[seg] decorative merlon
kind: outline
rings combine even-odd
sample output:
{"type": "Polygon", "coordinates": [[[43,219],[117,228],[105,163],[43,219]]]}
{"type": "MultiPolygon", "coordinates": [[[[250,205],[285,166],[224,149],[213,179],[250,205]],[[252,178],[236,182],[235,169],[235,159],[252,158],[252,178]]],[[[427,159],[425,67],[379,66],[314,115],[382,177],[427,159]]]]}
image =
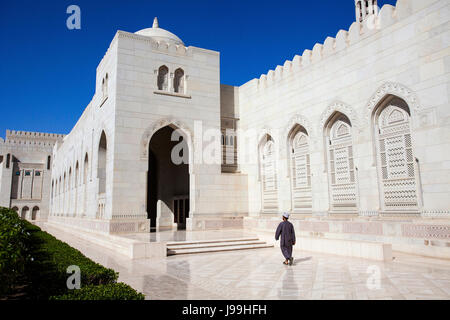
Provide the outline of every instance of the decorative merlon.
{"type": "MultiPolygon", "coordinates": [[[[353,22],[348,31],[344,30],[339,30],[335,38],[327,37],[323,44],[317,43],[312,50],[305,49],[301,56],[297,55],[291,61],[287,60],[284,64],[281,70],[277,71],[269,70],[267,74],[262,74],[256,81],[256,86],[266,87],[268,82],[275,82],[289,75],[289,73],[295,72],[299,69],[304,69],[321,61],[337,52],[345,49],[357,43],[362,39],[389,26],[414,13],[409,2],[417,2],[417,0],[398,0],[396,7],[389,5],[384,5],[379,12],[375,15],[368,16],[362,23],[358,22],[353,22]]],[[[248,84],[256,79],[245,83],[248,84]]]]}

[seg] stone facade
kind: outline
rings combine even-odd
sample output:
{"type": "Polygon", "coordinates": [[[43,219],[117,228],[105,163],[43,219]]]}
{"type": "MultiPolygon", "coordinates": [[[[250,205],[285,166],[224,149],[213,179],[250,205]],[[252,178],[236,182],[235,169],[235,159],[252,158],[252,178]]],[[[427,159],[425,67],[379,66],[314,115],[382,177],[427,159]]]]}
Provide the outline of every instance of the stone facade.
{"type": "Polygon", "coordinates": [[[12,208],[22,217],[31,220],[47,220],[49,209],[52,169],[53,162],[52,155],[53,146],[59,141],[60,143],[64,136],[59,134],[51,134],[34,132],[14,131],[7,130],[6,135],[6,140],[0,139],[0,206],[12,208]]]}
{"type": "Polygon", "coordinates": [[[289,211],[305,236],[396,242],[399,249],[409,243],[448,245],[450,214],[450,89],[449,28],[450,6],[449,2],[434,0],[399,0],[395,7],[387,5],[378,10],[376,1],[356,0],[356,20],[347,31],[343,30],[273,70],[238,87],[220,85],[219,52],[184,45],[177,36],[159,27],[156,18],[153,27],[133,33],[118,30],[97,70],[96,90],[92,100],[71,132],[53,148],[49,206],[49,220],[63,225],[107,233],[138,232],[184,227],[190,230],[233,228],[272,229],[280,211],[289,211]],[[180,153],[189,164],[174,171],[160,162],[170,156],[162,138],[175,132],[181,133],[178,139],[188,151],[180,153]],[[204,159],[209,147],[208,142],[219,147],[212,157],[220,160],[211,162],[204,159]],[[218,131],[222,136],[208,135],[208,131],[218,131]]]}

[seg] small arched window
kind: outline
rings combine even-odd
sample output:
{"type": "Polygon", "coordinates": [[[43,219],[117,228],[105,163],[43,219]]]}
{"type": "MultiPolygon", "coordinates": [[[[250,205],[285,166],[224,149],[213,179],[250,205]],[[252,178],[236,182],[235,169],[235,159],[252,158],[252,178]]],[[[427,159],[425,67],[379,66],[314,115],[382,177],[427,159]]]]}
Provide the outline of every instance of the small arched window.
{"type": "Polygon", "coordinates": [[[174,76],[174,92],[179,93],[184,93],[184,71],[180,68],[176,70],[174,76]]]}
{"type": "Polygon", "coordinates": [[[50,170],[51,166],[51,156],[48,156],[47,161],[47,170],[50,170]]]}
{"type": "Polygon", "coordinates": [[[165,66],[161,66],[158,71],[158,81],[157,79],[158,90],[167,91],[168,91],[168,77],[169,71],[167,67],[165,66]]]}
{"type": "Polygon", "coordinates": [[[106,74],[102,81],[102,93],[103,99],[106,99],[108,96],[108,73],[106,73],[106,74]]]}

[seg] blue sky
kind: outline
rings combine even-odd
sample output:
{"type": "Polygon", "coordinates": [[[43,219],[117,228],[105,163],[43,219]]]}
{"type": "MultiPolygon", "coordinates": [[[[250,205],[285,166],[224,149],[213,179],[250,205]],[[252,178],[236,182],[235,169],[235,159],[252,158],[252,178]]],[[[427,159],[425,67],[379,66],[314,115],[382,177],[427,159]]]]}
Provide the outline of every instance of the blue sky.
{"type": "MultiPolygon", "coordinates": [[[[308,49],[312,49],[315,43],[324,41],[327,36],[334,37],[339,29],[347,30],[355,18],[354,0],[314,0],[306,1],[296,0],[260,1],[248,0],[127,0],[94,1],[80,0],[35,1],[16,0],[0,2],[0,35],[2,42],[0,53],[0,137],[4,137],[6,129],[59,133],[69,133],[94,94],[96,68],[118,29],[131,32],[150,27],[155,16],[159,17],[160,27],[177,34],[185,44],[220,51],[221,55],[221,82],[225,84],[240,85],[272,69],[308,49]],[[66,10],[71,3],[81,7],[81,30],[68,30],[66,26],[67,15],[66,10]]],[[[379,0],[379,6],[386,4],[395,5],[396,0],[379,0]]]]}

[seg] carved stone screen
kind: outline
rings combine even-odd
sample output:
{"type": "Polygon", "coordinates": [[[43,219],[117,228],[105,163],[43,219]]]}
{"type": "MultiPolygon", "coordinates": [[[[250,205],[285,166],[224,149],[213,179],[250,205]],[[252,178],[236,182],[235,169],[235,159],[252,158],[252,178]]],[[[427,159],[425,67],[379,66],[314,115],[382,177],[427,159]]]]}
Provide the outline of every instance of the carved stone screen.
{"type": "Polygon", "coordinates": [[[353,152],[351,128],[350,124],[342,117],[335,121],[330,130],[330,137],[328,147],[330,190],[331,211],[355,211],[357,208],[357,195],[355,177],[355,171],[353,157],[353,152]]]}
{"type": "Polygon", "coordinates": [[[263,202],[263,211],[273,211],[277,210],[278,206],[277,193],[277,180],[275,158],[275,149],[273,141],[269,139],[262,148],[261,161],[261,165],[263,202]]]}
{"type": "Polygon", "coordinates": [[[383,211],[418,211],[418,206],[417,191],[413,153],[411,140],[410,123],[410,118],[409,114],[404,108],[394,105],[388,105],[380,114],[378,118],[376,131],[378,144],[377,147],[379,175],[381,180],[380,186],[381,190],[383,211]]]}
{"type": "Polygon", "coordinates": [[[292,203],[293,211],[298,212],[307,211],[305,212],[310,212],[312,208],[311,180],[310,159],[308,137],[304,132],[298,132],[293,139],[291,149],[291,181],[292,203]]]}

